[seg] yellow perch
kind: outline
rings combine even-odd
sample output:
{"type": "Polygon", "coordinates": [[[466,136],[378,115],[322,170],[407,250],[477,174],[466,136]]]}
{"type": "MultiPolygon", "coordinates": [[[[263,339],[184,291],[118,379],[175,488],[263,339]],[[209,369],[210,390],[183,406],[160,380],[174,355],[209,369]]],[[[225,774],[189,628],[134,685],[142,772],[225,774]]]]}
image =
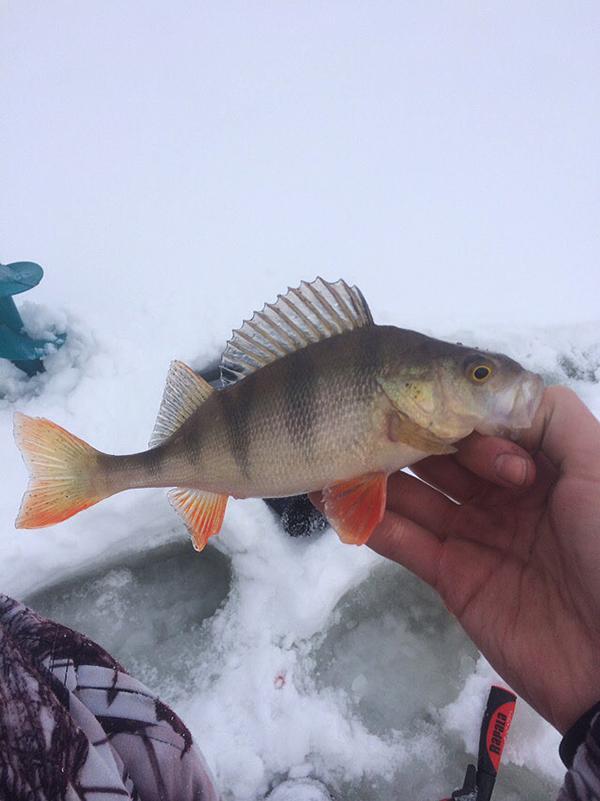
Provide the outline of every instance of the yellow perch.
{"type": "Polygon", "coordinates": [[[327,516],[343,541],[358,544],[366,542],[384,513],[388,475],[429,455],[453,453],[453,444],[475,430],[484,434],[505,433],[530,426],[543,392],[543,380],[506,356],[445,342],[392,326],[376,326],[361,292],[341,280],[332,284],[319,278],[279,297],[235,331],[222,356],[221,370],[226,386],[217,392],[182,362],[172,363],[149,451],[123,456],[104,454],[48,420],[15,414],[15,437],[32,476],[15,525],[20,528],[36,528],[55,524],[118,492],[139,487],[172,487],[168,498],[185,521],[198,551],[221,529],[228,497],[278,497],[322,489],[327,516]]]}

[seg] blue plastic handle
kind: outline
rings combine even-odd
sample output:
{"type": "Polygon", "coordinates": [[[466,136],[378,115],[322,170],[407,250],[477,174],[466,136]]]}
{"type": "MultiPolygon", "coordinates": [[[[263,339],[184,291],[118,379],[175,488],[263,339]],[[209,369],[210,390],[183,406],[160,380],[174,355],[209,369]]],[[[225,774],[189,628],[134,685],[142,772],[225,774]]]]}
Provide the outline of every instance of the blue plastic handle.
{"type": "Polygon", "coordinates": [[[48,343],[43,340],[37,340],[31,339],[26,335],[17,333],[4,325],[0,324],[0,358],[8,359],[12,361],[20,361],[35,360],[40,358],[45,355],[48,343]]]}
{"type": "Polygon", "coordinates": [[[43,270],[38,264],[31,262],[18,262],[5,265],[0,264],[0,358],[11,360],[19,368],[30,376],[45,371],[42,359],[48,352],[50,343],[56,348],[60,348],[66,339],[66,333],[57,334],[52,342],[33,339],[25,332],[22,319],[12,297],[36,286],[43,277],[43,270]]]}
{"type": "Polygon", "coordinates": [[[41,280],[43,276],[43,270],[38,264],[31,262],[18,262],[5,265],[0,264],[0,297],[7,297],[21,293],[30,289],[37,285],[41,280]]]}

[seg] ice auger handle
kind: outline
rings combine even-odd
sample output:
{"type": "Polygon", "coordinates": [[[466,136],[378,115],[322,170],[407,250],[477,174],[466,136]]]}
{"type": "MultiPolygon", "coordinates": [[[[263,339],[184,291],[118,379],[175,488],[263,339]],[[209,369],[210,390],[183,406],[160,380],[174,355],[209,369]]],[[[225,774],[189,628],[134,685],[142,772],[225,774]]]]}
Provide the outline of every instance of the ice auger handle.
{"type": "Polygon", "coordinates": [[[503,687],[492,686],[488,698],[480,732],[479,751],[477,767],[471,764],[467,768],[463,787],[452,794],[451,798],[442,801],[490,801],[494,787],[506,739],[512,720],[516,703],[516,695],[503,687]]]}

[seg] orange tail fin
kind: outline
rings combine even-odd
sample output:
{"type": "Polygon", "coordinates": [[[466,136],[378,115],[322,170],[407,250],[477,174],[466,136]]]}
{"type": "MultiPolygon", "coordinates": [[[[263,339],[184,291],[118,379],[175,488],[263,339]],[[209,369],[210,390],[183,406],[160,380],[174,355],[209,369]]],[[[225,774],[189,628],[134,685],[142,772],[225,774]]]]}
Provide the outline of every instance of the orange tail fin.
{"type": "Polygon", "coordinates": [[[30,474],[29,486],[24,495],[16,522],[16,528],[40,528],[60,522],[100,501],[113,492],[99,493],[96,487],[100,453],[86,443],[50,421],[40,418],[32,418],[16,412],[14,419],[14,435],[30,474]]]}

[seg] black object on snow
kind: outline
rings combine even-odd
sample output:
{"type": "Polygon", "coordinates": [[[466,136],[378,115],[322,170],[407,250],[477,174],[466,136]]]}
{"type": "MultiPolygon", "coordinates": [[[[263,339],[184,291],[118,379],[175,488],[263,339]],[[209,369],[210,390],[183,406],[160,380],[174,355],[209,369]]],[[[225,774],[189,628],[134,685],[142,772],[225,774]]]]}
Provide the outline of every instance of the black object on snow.
{"type": "Polygon", "coordinates": [[[318,509],[313,506],[307,495],[278,498],[269,498],[263,499],[268,506],[280,515],[280,521],[285,531],[292,537],[310,536],[316,532],[321,532],[328,526],[328,522],[318,509]]]}
{"type": "MultiPolygon", "coordinates": [[[[291,537],[310,536],[316,532],[321,532],[327,528],[328,522],[322,513],[313,506],[307,495],[278,498],[264,498],[265,503],[279,515],[282,527],[291,537]]],[[[197,372],[210,384],[217,389],[223,389],[220,370],[218,362],[213,362],[197,372]]]]}
{"type": "Polygon", "coordinates": [[[452,801],[477,801],[476,768],[474,764],[470,764],[467,768],[463,787],[456,791],[452,795],[452,801]]]}

